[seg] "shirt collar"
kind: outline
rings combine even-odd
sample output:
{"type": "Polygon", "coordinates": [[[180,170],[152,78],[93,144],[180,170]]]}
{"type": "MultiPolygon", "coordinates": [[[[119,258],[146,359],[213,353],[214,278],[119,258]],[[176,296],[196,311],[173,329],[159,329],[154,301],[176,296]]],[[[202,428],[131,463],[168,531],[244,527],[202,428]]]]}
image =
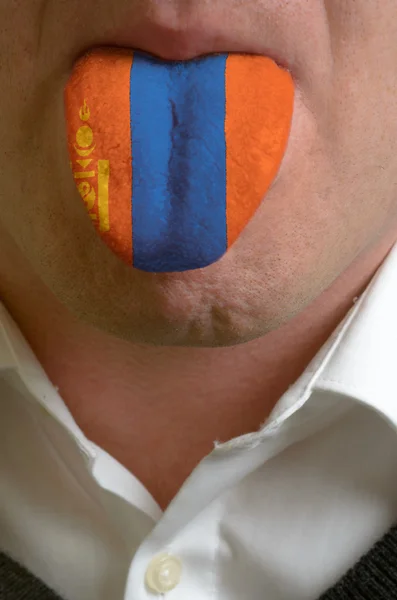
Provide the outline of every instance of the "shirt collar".
{"type": "Polygon", "coordinates": [[[366,290],[351,313],[348,326],[337,349],[330,357],[315,383],[315,389],[331,391],[348,396],[355,400],[372,408],[397,426],[397,354],[396,350],[397,338],[397,243],[377,272],[366,290]]]}
{"type": "MultiPolygon", "coordinates": [[[[266,423],[267,427],[276,427],[305,404],[317,392],[329,392],[335,396],[342,396],[366,405],[379,413],[397,427],[397,409],[396,394],[397,382],[395,345],[397,338],[397,244],[395,244],[365,290],[299,378],[281,398],[266,423]]],[[[323,408],[320,404],[313,409],[319,412],[323,408]]]]}
{"type": "MultiPolygon", "coordinates": [[[[396,377],[396,355],[395,346],[397,338],[397,243],[389,254],[365,291],[298,379],[281,398],[266,423],[275,426],[303,406],[316,390],[332,392],[349,397],[372,408],[397,426],[396,377]]],[[[0,301],[0,372],[16,372],[32,397],[73,435],[81,448],[91,461],[95,459],[95,450],[77,425],[55,387],[51,383],[17,326],[0,301]]]]}
{"type": "Polygon", "coordinates": [[[15,375],[9,380],[22,391],[24,396],[31,401],[37,403],[43,411],[55,419],[75,440],[89,464],[92,465],[96,456],[95,446],[90,443],[82,431],[78,426],[69,410],[59,394],[57,389],[51,382],[16,324],[0,300],[0,381],[2,376],[15,375]]]}

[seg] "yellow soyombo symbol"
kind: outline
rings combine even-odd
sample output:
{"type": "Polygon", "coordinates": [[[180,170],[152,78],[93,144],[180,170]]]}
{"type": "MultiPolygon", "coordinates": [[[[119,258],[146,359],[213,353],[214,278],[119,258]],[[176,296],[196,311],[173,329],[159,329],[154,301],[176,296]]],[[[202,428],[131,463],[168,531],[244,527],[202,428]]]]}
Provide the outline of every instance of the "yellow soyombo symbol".
{"type": "MultiPolygon", "coordinates": [[[[110,230],[109,211],[109,183],[110,167],[109,160],[98,159],[95,169],[95,162],[91,165],[94,159],[89,157],[95,149],[94,138],[94,134],[92,129],[87,122],[90,118],[91,114],[88,105],[85,99],[83,105],[79,111],[79,118],[83,123],[76,132],[76,144],[73,145],[77,155],[82,158],[76,158],[76,162],[79,166],[77,170],[73,172],[80,195],[84,201],[89,214],[92,220],[98,223],[100,232],[107,232],[110,230]],[[87,180],[96,180],[96,190],[93,182],[87,180]],[[87,169],[91,166],[91,170],[87,169]]],[[[73,171],[73,167],[71,162],[70,164],[73,171]]]]}

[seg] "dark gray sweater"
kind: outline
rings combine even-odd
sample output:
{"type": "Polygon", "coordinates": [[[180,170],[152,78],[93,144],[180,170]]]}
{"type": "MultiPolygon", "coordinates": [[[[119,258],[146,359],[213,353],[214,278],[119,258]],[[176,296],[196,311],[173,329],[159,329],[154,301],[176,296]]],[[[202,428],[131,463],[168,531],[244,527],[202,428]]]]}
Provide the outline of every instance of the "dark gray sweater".
{"type": "MultiPolygon", "coordinates": [[[[336,585],[323,594],[319,600],[392,600],[397,599],[397,526],[395,526],[365,555],[359,560],[357,564],[346,573],[336,585]]],[[[62,600],[57,595],[25,569],[12,560],[4,554],[0,553],[0,600],[62,600]]]]}

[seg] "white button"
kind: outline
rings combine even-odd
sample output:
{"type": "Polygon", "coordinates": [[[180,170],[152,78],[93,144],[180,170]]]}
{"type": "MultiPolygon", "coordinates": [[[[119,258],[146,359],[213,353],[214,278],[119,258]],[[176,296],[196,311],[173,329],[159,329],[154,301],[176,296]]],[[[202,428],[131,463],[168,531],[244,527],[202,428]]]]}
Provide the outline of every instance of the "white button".
{"type": "Polygon", "coordinates": [[[182,566],[181,561],[176,557],[166,554],[162,554],[153,558],[148,567],[146,574],[146,584],[150,591],[158,594],[162,594],[170,591],[176,587],[179,583],[181,578],[182,566]]]}

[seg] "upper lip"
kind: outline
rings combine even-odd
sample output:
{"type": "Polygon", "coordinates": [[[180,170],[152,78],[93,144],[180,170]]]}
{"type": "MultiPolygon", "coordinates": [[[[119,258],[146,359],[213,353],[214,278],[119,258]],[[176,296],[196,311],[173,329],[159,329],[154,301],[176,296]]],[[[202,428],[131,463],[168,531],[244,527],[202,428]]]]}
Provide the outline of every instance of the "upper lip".
{"type": "Polygon", "coordinates": [[[193,17],[178,20],[164,14],[159,10],[149,15],[143,15],[138,19],[125,16],[120,18],[120,24],[111,27],[100,35],[93,45],[129,48],[133,50],[146,52],[161,59],[168,61],[183,61],[215,53],[236,53],[257,54],[269,57],[282,67],[289,70],[291,65],[285,50],[285,45],[278,40],[271,40],[271,44],[266,42],[271,36],[264,33],[260,37],[254,35],[244,19],[233,18],[222,19],[221,14],[216,14],[215,7],[219,5],[214,2],[212,10],[194,13],[193,17]]]}

